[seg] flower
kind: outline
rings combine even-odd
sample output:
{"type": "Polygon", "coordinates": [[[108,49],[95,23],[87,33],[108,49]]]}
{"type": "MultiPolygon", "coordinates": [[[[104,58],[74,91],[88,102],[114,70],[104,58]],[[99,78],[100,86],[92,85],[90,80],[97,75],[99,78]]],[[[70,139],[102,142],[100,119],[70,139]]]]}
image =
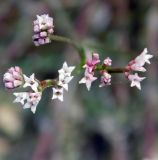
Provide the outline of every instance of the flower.
{"type": "Polygon", "coordinates": [[[134,71],[136,71],[145,72],[146,70],[144,67],[136,63],[134,63],[134,64],[130,66],[130,69],[134,71]]]}
{"type": "Polygon", "coordinates": [[[58,100],[63,101],[63,88],[53,88],[53,94],[52,99],[60,99],[58,100]]]}
{"type": "Polygon", "coordinates": [[[75,66],[69,66],[69,68],[66,62],[65,63],[64,61],[63,66],[59,71],[58,69],[59,75],[62,75],[71,76],[72,71],[75,69],[75,66]]]}
{"type": "Polygon", "coordinates": [[[100,63],[99,54],[97,53],[93,53],[92,56],[92,60],[91,61],[92,65],[96,65],[96,64],[100,63]]]}
{"type": "Polygon", "coordinates": [[[82,67],[86,69],[86,71],[88,71],[90,73],[94,71],[96,67],[96,65],[100,62],[99,55],[98,53],[93,53],[92,55],[92,59],[88,59],[86,63],[86,64],[82,67]]]}
{"type": "Polygon", "coordinates": [[[101,85],[100,83],[99,87],[102,87],[106,85],[110,85],[111,83],[110,84],[111,80],[111,75],[105,71],[104,71],[101,77],[101,85]]]}
{"type": "Polygon", "coordinates": [[[150,64],[149,58],[150,59],[154,56],[146,53],[148,53],[148,51],[146,47],[141,54],[135,58],[135,63],[140,64],[140,66],[142,66],[146,63],[150,64]]]}
{"type": "Polygon", "coordinates": [[[79,84],[84,83],[85,83],[88,90],[89,91],[91,87],[91,83],[97,79],[97,77],[94,77],[93,74],[86,72],[85,71],[85,75],[79,82],[79,84]]]}
{"type": "Polygon", "coordinates": [[[135,75],[130,74],[129,76],[128,74],[128,78],[131,82],[131,87],[132,87],[136,86],[140,91],[141,89],[141,87],[140,82],[146,78],[147,77],[139,77],[137,73],[133,74],[135,75]]]}
{"type": "Polygon", "coordinates": [[[15,98],[14,103],[16,102],[20,102],[23,106],[24,109],[29,108],[31,108],[31,110],[34,114],[36,112],[36,108],[38,104],[41,99],[42,93],[40,92],[21,92],[17,93],[12,93],[16,96],[16,100],[15,98]]]}
{"type": "Polygon", "coordinates": [[[12,94],[16,96],[16,99],[12,102],[16,103],[20,102],[23,106],[24,104],[25,99],[26,100],[28,96],[28,92],[20,92],[18,93],[14,93],[12,94]]]}
{"type": "Polygon", "coordinates": [[[111,66],[112,64],[112,60],[108,57],[105,59],[104,60],[103,64],[106,66],[111,66]]]}
{"type": "Polygon", "coordinates": [[[72,80],[73,76],[66,76],[62,74],[60,74],[59,77],[58,85],[62,87],[66,90],[68,91],[68,83],[72,80]]]}
{"type": "Polygon", "coordinates": [[[150,59],[154,56],[146,53],[148,53],[147,48],[145,48],[142,53],[133,60],[129,62],[128,66],[126,67],[129,68],[129,72],[130,70],[137,71],[145,72],[147,70],[143,67],[145,64],[146,63],[150,64],[149,58],[150,59]]]}
{"type": "Polygon", "coordinates": [[[33,91],[38,92],[38,88],[39,84],[38,80],[35,79],[35,77],[34,72],[30,77],[30,78],[25,75],[24,74],[24,78],[25,84],[22,86],[25,88],[29,86],[31,87],[33,91]]]}
{"type": "Polygon", "coordinates": [[[34,22],[34,33],[35,33],[32,38],[34,42],[35,46],[37,46],[45,44],[52,42],[51,41],[49,37],[49,34],[53,34],[54,30],[53,19],[51,16],[50,18],[48,14],[44,14],[40,16],[38,15],[37,14],[37,18],[34,22]]]}
{"type": "Polygon", "coordinates": [[[76,68],[73,66],[68,67],[67,63],[65,62],[64,62],[63,66],[59,71],[58,69],[59,75],[59,79],[58,84],[59,86],[64,88],[64,89],[68,91],[68,83],[72,80],[73,76],[71,76],[72,71],[76,68]]]}
{"type": "Polygon", "coordinates": [[[148,52],[147,48],[145,48],[142,53],[133,60],[129,62],[127,66],[125,68],[125,72],[124,72],[126,77],[131,81],[131,87],[136,86],[140,91],[141,89],[141,87],[140,82],[146,78],[147,77],[142,77],[138,76],[138,73],[132,74],[129,73],[133,71],[145,72],[146,70],[144,66],[146,62],[147,63],[150,64],[150,61],[149,60],[154,56],[146,53],[148,53],[148,52]]]}
{"type": "Polygon", "coordinates": [[[12,89],[16,88],[20,86],[24,83],[24,80],[21,68],[17,66],[13,67],[12,67],[9,69],[8,70],[4,75],[3,80],[4,84],[7,89],[12,89]]]}

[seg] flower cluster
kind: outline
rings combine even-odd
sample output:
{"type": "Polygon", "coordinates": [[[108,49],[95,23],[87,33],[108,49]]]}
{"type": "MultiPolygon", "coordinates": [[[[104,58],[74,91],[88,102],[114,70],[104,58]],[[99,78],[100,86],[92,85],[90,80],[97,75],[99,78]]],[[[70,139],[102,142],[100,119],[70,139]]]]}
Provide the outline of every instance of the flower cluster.
{"type": "Polygon", "coordinates": [[[73,76],[71,76],[71,72],[73,71],[75,67],[73,66],[68,67],[66,62],[64,62],[63,67],[57,72],[59,72],[59,76],[58,80],[45,80],[40,82],[40,81],[36,79],[34,73],[29,77],[28,77],[24,74],[23,73],[20,67],[12,67],[4,74],[3,83],[4,81],[4,86],[8,89],[14,89],[18,87],[22,87],[24,88],[29,87],[32,89],[31,90],[23,92],[16,92],[12,94],[15,96],[16,96],[16,99],[14,101],[14,102],[22,104],[24,109],[29,108],[30,108],[33,113],[37,112],[36,111],[36,108],[38,104],[41,99],[43,90],[47,87],[52,87],[53,89],[53,94],[52,99],[58,99],[62,101],[63,101],[63,89],[68,90],[68,83],[72,80],[73,76]],[[46,82],[44,83],[44,87],[42,82],[46,82]],[[51,83],[54,82],[56,83],[51,83]]]}
{"type": "MultiPolygon", "coordinates": [[[[14,102],[22,104],[24,109],[29,108],[35,114],[37,106],[41,99],[43,90],[48,87],[52,87],[53,93],[52,99],[57,99],[63,102],[63,96],[64,90],[68,91],[68,86],[69,82],[73,79],[72,72],[75,68],[74,66],[68,66],[66,62],[64,62],[62,68],[58,71],[59,75],[57,79],[51,79],[40,81],[36,79],[34,73],[29,77],[24,74],[23,73],[21,68],[17,66],[16,67],[12,67],[5,73],[3,78],[4,86],[8,89],[14,89],[20,87],[26,88],[30,86],[31,90],[27,90],[23,92],[16,92],[12,94],[16,97],[14,102]]],[[[83,67],[85,69],[84,76],[78,83],[85,83],[88,90],[90,90],[92,83],[97,80],[97,76],[94,76],[97,70],[100,75],[100,83],[99,87],[103,87],[111,84],[111,73],[124,73],[126,77],[131,83],[131,87],[135,86],[139,89],[141,89],[140,82],[147,77],[140,77],[137,72],[145,72],[146,70],[144,66],[146,63],[150,64],[150,59],[154,56],[146,53],[148,53],[146,47],[143,52],[133,60],[129,62],[125,68],[111,68],[112,61],[109,57],[105,58],[102,64],[100,64],[100,59],[98,53],[92,53],[92,57],[87,59],[83,67]]],[[[35,45],[38,46],[52,42],[50,38],[55,37],[54,39],[58,41],[66,42],[72,44],[80,52],[78,45],[70,39],[63,37],[59,36],[50,36],[54,31],[53,19],[47,13],[41,16],[37,15],[37,19],[34,22],[34,34],[32,38],[35,45]]]]}
{"type": "Polygon", "coordinates": [[[16,66],[17,67],[12,67],[4,74],[3,83],[4,81],[4,86],[8,89],[14,89],[18,87],[22,87],[22,85],[24,89],[25,88],[29,86],[32,90],[28,92],[16,92],[12,94],[16,96],[16,100],[15,98],[14,102],[20,102],[22,104],[24,109],[27,108],[31,108],[31,110],[34,114],[36,110],[36,108],[41,98],[42,92],[40,92],[38,88],[39,86],[39,82],[35,77],[33,73],[30,77],[28,77],[25,75],[23,73],[21,68],[16,66]]]}
{"type": "Polygon", "coordinates": [[[16,88],[20,86],[24,83],[24,77],[23,79],[22,69],[21,71],[20,67],[16,66],[17,67],[12,67],[9,69],[8,70],[4,75],[3,80],[4,84],[7,89],[12,89],[16,88]]]}
{"type": "Polygon", "coordinates": [[[53,87],[53,95],[52,99],[60,99],[58,100],[63,101],[63,94],[64,88],[67,92],[68,90],[68,83],[72,80],[73,76],[71,76],[72,71],[76,68],[73,66],[68,67],[67,63],[65,62],[64,62],[63,66],[59,71],[58,69],[59,77],[57,82],[57,86],[53,87]]]}
{"type": "Polygon", "coordinates": [[[45,14],[40,16],[38,15],[37,14],[37,19],[35,20],[33,24],[34,24],[34,34],[32,38],[35,45],[35,46],[39,46],[45,44],[52,42],[51,41],[49,37],[50,34],[53,34],[54,30],[53,19],[51,16],[50,18],[48,14],[45,14]]]}
{"type": "MultiPolygon", "coordinates": [[[[95,70],[96,70],[99,63],[100,63],[99,54],[97,53],[93,53],[92,56],[92,58],[87,60],[85,65],[82,67],[86,69],[85,70],[84,77],[79,81],[80,85],[81,83],[85,83],[88,90],[90,90],[92,82],[96,80],[97,78],[98,77],[94,77],[95,70]]],[[[104,61],[102,65],[101,66],[101,72],[100,70],[101,78],[101,85],[100,83],[99,87],[102,87],[106,85],[110,85],[111,79],[111,75],[107,72],[106,68],[109,66],[111,66],[112,61],[108,56],[104,61]]]]}
{"type": "Polygon", "coordinates": [[[141,77],[137,74],[139,73],[132,74],[133,71],[144,72],[147,70],[144,67],[145,63],[151,64],[150,63],[149,59],[150,59],[154,56],[146,53],[148,53],[148,52],[147,48],[145,48],[142,53],[133,60],[129,62],[127,66],[125,68],[125,75],[130,82],[131,80],[131,87],[136,86],[140,91],[141,89],[141,87],[140,82],[146,78],[147,77],[141,77]]]}

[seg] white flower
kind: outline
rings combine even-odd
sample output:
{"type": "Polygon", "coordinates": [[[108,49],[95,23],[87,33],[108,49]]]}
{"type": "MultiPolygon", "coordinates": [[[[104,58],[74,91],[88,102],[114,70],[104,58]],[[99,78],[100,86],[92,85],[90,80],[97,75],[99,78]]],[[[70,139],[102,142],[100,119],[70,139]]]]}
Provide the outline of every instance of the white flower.
{"type": "Polygon", "coordinates": [[[39,84],[37,80],[35,78],[34,72],[30,77],[30,78],[25,75],[23,75],[24,77],[25,84],[22,86],[25,88],[29,86],[31,87],[33,91],[38,92],[38,88],[39,84]]]}
{"type": "Polygon", "coordinates": [[[75,69],[75,66],[69,66],[69,68],[66,62],[64,62],[63,66],[59,71],[58,69],[59,75],[63,74],[64,75],[70,76],[72,71],[75,69]]]}
{"type": "Polygon", "coordinates": [[[58,100],[63,101],[63,88],[53,88],[53,94],[52,99],[60,99],[58,100]]]}
{"type": "Polygon", "coordinates": [[[68,91],[68,83],[72,80],[73,76],[71,76],[71,72],[76,68],[73,66],[68,67],[67,63],[65,62],[64,62],[63,66],[59,71],[58,69],[59,75],[59,80],[58,85],[62,87],[66,90],[68,91]]]}
{"type": "Polygon", "coordinates": [[[23,106],[24,104],[25,99],[26,100],[28,96],[28,92],[20,92],[18,93],[14,93],[12,94],[16,96],[16,99],[12,102],[16,103],[20,102],[23,106]]]}
{"type": "Polygon", "coordinates": [[[34,114],[36,112],[36,108],[38,104],[41,99],[42,93],[40,92],[34,92],[32,93],[28,93],[27,101],[23,107],[25,109],[27,108],[31,108],[31,110],[34,114]]]}
{"type": "Polygon", "coordinates": [[[79,84],[84,83],[85,83],[88,90],[89,91],[91,87],[91,83],[97,79],[97,77],[95,77],[91,74],[87,72],[85,72],[85,76],[79,81],[79,84]]]}
{"type": "Polygon", "coordinates": [[[143,67],[145,64],[146,63],[150,64],[149,58],[150,59],[154,56],[146,53],[148,52],[147,49],[148,48],[145,48],[142,53],[133,60],[129,62],[128,66],[130,70],[137,71],[145,72],[147,70],[143,67]]]}
{"type": "Polygon", "coordinates": [[[128,77],[128,78],[131,82],[131,87],[132,87],[136,86],[140,91],[141,89],[141,87],[140,82],[146,78],[147,77],[139,77],[137,73],[133,74],[135,75],[130,74],[128,77]]]}
{"type": "Polygon", "coordinates": [[[16,103],[14,102],[18,103],[19,101],[23,106],[24,109],[29,108],[31,108],[31,110],[34,114],[36,110],[36,108],[38,104],[41,99],[41,97],[42,93],[40,92],[31,92],[33,93],[29,92],[21,92],[17,93],[14,93],[12,94],[16,96],[16,99],[12,102],[16,103]]]}
{"type": "Polygon", "coordinates": [[[73,76],[65,76],[64,74],[60,74],[59,77],[58,85],[62,87],[66,90],[68,91],[68,83],[72,80],[73,76]]]}
{"type": "Polygon", "coordinates": [[[140,66],[142,66],[146,63],[150,64],[149,58],[150,59],[154,56],[146,53],[148,53],[148,51],[146,47],[141,54],[135,58],[135,63],[136,63],[140,66]]]}
{"type": "Polygon", "coordinates": [[[46,14],[39,16],[38,14],[37,17],[37,21],[38,19],[40,29],[47,29],[49,27],[53,27],[53,18],[48,16],[48,14],[46,14]]]}
{"type": "Polygon", "coordinates": [[[146,70],[144,67],[139,65],[140,64],[135,63],[129,67],[134,71],[136,71],[145,72],[146,70]]]}

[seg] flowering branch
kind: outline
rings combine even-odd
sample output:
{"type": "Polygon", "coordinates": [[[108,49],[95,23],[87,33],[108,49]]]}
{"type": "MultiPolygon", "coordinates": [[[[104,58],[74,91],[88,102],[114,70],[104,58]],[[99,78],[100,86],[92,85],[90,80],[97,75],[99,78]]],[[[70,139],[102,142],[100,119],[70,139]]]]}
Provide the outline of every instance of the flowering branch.
{"type": "MultiPolygon", "coordinates": [[[[149,54],[146,47],[141,54],[134,59],[129,62],[125,67],[121,68],[117,68],[111,67],[113,61],[109,57],[105,58],[102,64],[98,53],[92,53],[92,57],[85,59],[85,53],[84,48],[75,41],[68,38],[56,35],[53,35],[54,31],[53,19],[47,15],[43,15],[39,16],[37,14],[37,18],[34,22],[34,34],[32,38],[35,46],[43,45],[51,42],[52,40],[55,41],[67,43],[73,46],[78,52],[80,56],[80,62],[81,67],[85,69],[84,76],[79,82],[79,84],[85,83],[88,90],[90,90],[92,83],[98,79],[98,73],[96,77],[95,75],[97,71],[100,76],[100,83],[99,87],[102,87],[111,85],[111,77],[112,79],[111,73],[123,73],[126,78],[131,82],[131,87],[136,86],[140,91],[141,87],[140,81],[141,82],[147,77],[140,77],[137,72],[145,72],[146,70],[144,66],[146,63],[150,65],[150,59],[154,56],[149,54]]],[[[21,68],[17,66],[16,67],[12,67],[5,73],[3,78],[4,86],[8,89],[14,89],[20,87],[24,88],[29,87],[32,89],[28,91],[12,93],[17,97],[13,102],[18,102],[22,104],[24,109],[29,107],[34,114],[37,106],[41,99],[43,91],[48,87],[52,87],[53,93],[52,99],[57,99],[63,102],[63,96],[64,90],[68,91],[68,83],[74,78],[71,74],[75,67],[76,66],[68,66],[65,61],[62,67],[59,71],[58,69],[59,76],[55,79],[48,79],[40,81],[36,79],[34,72],[29,78],[23,73],[21,68]]]]}

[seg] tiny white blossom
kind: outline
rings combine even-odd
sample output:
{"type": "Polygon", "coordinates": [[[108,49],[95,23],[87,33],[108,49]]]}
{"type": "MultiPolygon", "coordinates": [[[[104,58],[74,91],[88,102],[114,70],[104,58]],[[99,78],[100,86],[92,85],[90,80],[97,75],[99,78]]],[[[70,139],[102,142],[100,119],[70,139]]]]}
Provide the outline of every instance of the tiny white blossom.
{"type": "Polygon", "coordinates": [[[62,74],[70,76],[72,71],[75,69],[75,66],[69,66],[69,68],[66,62],[64,62],[63,66],[59,71],[58,69],[59,75],[62,74]]]}
{"type": "Polygon", "coordinates": [[[38,14],[37,17],[37,21],[38,19],[40,29],[47,29],[47,27],[53,27],[53,19],[51,16],[50,18],[48,14],[45,14],[40,16],[38,14]]]}
{"type": "Polygon", "coordinates": [[[60,99],[58,100],[63,101],[63,88],[53,88],[53,94],[52,99],[60,99]]]}
{"type": "Polygon", "coordinates": [[[64,74],[60,74],[59,77],[58,85],[62,87],[66,90],[68,91],[68,83],[72,80],[73,76],[65,76],[64,74]]]}
{"type": "Polygon", "coordinates": [[[78,84],[85,83],[88,90],[89,91],[91,87],[91,83],[97,79],[97,77],[94,77],[91,73],[90,75],[87,71],[87,73],[85,73],[85,76],[78,82],[80,83],[78,84]]]}
{"type": "Polygon", "coordinates": [[[134,71],[146,72],[145,71],[147,70],[142,66],[141,66],[136,63],[135,63],[129,67],[134,71]]]}
{"type": "Polygon", "coordinates": [[[38,88],[39,84],[37,80],[35,78],[34,72],[30,77],[30,78],[25,75],[23,75],[24,77],[25,84],[22,86],[25,88],[29,86],[31,87],[33,91],[38,92],[38,88]]]}
{"type": "Polygon", "coordinates": [[[146,63],[150,64],[149,58],[150,59],[154,56],[146,53],[148,53],[148,51],[146,47],[141,54],[135,58],[135,62],[140,66],[142,66],[146,63]]]}
{"type": "Polygon", "coordinates": [[[16,96],[16,99],[12,102],[16,103],[20,102],[23,106],[24,104],[25,99],[26,100],[28,96],[28,92],[20,92],[18,93],[14,93],[12,94],[16,96]]]}
{"type": "Polygon", "coordinates": [[[31,110],[34,114],[36,111],[36,109],[38,104],[41,99],[42,93],[40,92],[34,92],[32,93],[28,93],[27,101],[23,107],[24,109],[29,108],[31,108],[31,110]]]}
{"type": "Polygon", "coordinates": [[[31,92],[33,93],[29,92],[21,92],[17,93],[14,93],[12,94],[16,96],[16,99],[12,102],[16,103],[20,102],[23,106],[24,109],[29,108],[31,108],[31,110],[34,114],[36,110],[36,108],[38,104],[41,99],[41,97],[42,93],[40,92],[31,92]]]}
{"type": "Polygon", "coordinates": [[[135,73],[133,76],[131,73],[128,77],[128,78],[131,82],[131,87],[132,87],[136,86],[140,91],[141,89],[141,87],[140,82],[146,78],[147,77],[141,77],[137,75],[139,74],[135,73]]]}

